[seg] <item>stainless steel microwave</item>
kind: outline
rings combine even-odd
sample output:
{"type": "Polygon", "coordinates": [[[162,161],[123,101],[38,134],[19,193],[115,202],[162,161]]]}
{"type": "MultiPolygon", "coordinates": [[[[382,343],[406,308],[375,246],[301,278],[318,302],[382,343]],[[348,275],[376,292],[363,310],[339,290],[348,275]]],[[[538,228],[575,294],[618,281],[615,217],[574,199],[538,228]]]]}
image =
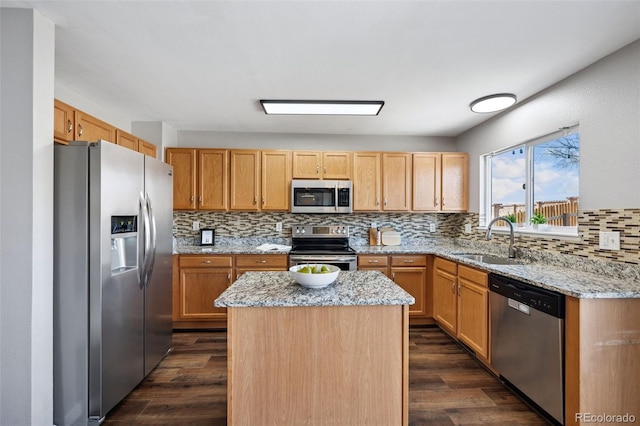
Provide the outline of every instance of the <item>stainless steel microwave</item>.
{"type": "Polygon", "coordinates": [[[347,180],[299,180],[293,179],[291,186],[291,213],[352,213],[352,182],[347,180]]]}

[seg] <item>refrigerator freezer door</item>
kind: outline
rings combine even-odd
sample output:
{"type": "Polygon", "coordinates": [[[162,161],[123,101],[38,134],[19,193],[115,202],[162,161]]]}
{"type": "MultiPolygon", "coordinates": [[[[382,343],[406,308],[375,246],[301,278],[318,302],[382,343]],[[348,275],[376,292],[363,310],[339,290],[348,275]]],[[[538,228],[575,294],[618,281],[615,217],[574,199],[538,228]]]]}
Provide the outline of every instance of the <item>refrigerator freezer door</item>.
{"type": "Polygon", "coordinates": [[[151,237],[152,245],[155,249],[155,259],[153,253],[144,254],[150,261],[147,281],[145,291],[145,376],[154,368],[170,349],[172,342],[172,267],[173,185],[172,167],[158,160],[145,156],[145,192],[148,196],[152,227],[156,230],[151,237]]]}
{"type": "Polygon", "coordinates": [[[89,147],[89,185],[90,189],[89,218],[89,304],[90,320],[89,340],[90,344],[89,367],[89,418],[101,418],[120,401],[143,379],[144,315],[144,292],[139,279],[140,259],[136,268],[130,268],[122,272],[112,272],[111,260],[112,240],[112,216],[132,216],[137,218],[139,251],[141,246],[141,218],[139,212],[139,197],[144,188],[144,155],[107,142],[100,142],[89,147]]]}

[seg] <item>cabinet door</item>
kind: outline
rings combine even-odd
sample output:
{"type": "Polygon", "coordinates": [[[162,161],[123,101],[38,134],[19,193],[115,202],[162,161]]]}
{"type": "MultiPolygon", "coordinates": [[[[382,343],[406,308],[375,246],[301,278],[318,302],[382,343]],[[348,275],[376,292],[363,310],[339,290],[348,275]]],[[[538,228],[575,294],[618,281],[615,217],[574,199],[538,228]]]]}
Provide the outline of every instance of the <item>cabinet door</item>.
{"type": "Polygon", "coordinates": [[[324,152],[322,155],[322,179],[340,179],[349,180],[351,179],[352,157],[352,153],[348,152],[324,152]]]}
{"type": "Polygon", "coordinates": [[[55,99],[54,100],[54,140],[62,144],[74,139],[74,117],[75,109],[69,105],[55,99]]]}
{"type": "Polygon", "coordinates": [[[379,211],[381,208],[380,197],[381,199],[381,154],[374,152],[355,152],[353,158],[353,210],[358,211],[379,211]]]}
{"type": "Polygon", "coordinates": [[[382,178],[383,210],[396,211],[408,211],[411,207],[411,199],[412,159],[411,154],[405,153],[382,153],[382,178]]]}
{"type": "Polygon", "coordinates": [[[230,185],[230,209],[235,210],[258,211],[260,206],[258,202],[260,195],[260,188],[259,184],[260,174],[260,152],[256,150],[230,150],[230,166],[231,170],[230,185]]]}
{"type": "Polygon", "coordinates": [[[198,164],[197,184],[198,192],[197,208],[203,210],[227,210],[228,206],[228,188],[229,170],[228,151],[215,149],[199,149],[197,152],[198,164]]]}
{"type": "Polygon", "coordinates": [[[290,209],[291,162],[291,155],[290,151],[262,151],[261,156],[262,161],[261,168],[261,191],[262,195],[260,209],[264,211],[286,211],[290,209]]]}
{"type": "Polygon", "coordinates": [[[388,256],[384,255],[358,255],[358,270],[377,270],[383,273],[386,277],[391,277],[388,266],[388,256]]]}
{"type": "Polygon", "coordinates": [[[168,148],[166,151],[166,162],[173,166],[173,208],[176,210],[194,210],[196,207],[195,197],[196,187],[196,150],[187,148],[168,148]]]}
{"type": "Polygon", "coordinates": [[[292,176],[295,179],[321,179],[321,171],[322,153],[319,151],[294,151],[292,158],[293,169],[292,176]]]}
{"type": "Polygon", "coordinates": [[[157,149],[156,145],[142,139],[138,139],[138,151],[148,156],[153,158],[157,158],[157,149]]]}
{"type": "Polygon", "coordinates": [[[441,199],[441,154],[437,153],[413,153],[413,174],[412,209],[415,211],[439,211],[441,199]]]}
{"type": "Polygon", "coordinates": [[[189,320],[200,319],[204,320],[219,319],[226,319],[226,308],[214,308],[214,300],[231,284],[232,272],[232,268],[180,268],[180,310],[179,317],[183,320],[189,320]]]}
{"type": "Polygon", "coordinates": [[[116,138],[115,143],[122,146],[135,151],[138,151],[138,138],[131,134],[123,131],[119,129],[116,129],[116,138]]]}
{"type": "Polygon", "coordinates": [[[410,306],[409,307],[409,317],[419,317],[426,316],[426,268],[422,267],[392,267],[390,268],[392,280],[415,298],[415,304],[410,306]]]}
{"type": "Polygon", "coordinates": [[[115,127],[110,125],[107,123],[81,111],[76,111],[75,119],[76,127],[75,139],[85,141],[96,141],[100,139],[114,143],[116,142],[116,131],[115,127]]]}
{"type": "Polygon", "coordinates": [[[434,314],[434,319],[444,328],[448,330],[451,334],[455,335],[457,328],[457,275],[456,264],[439,258],[435,259],[433,284],[434,304],[433,308],[434,314]]]}
{"type": "Polygon", "coordinates": [[[457,334],[459,339],[465,343],[476,352],[476,355],[489,361],[489,306],[488,273],[462,265],[458,265],[458,311],[457,334]]]}
{"type": "Polygon", "coordinates": [[[468,211],[468,153],[442,153],[442,211],[468,211]]]}

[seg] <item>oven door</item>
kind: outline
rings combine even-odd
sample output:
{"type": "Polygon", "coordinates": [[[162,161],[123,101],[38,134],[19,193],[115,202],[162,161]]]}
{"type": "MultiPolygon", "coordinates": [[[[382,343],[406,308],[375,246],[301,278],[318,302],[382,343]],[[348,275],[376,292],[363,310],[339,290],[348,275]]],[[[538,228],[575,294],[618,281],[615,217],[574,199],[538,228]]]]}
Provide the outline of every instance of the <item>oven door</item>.
{"type": "Polygon", "coordinates": [[[345,271],[352,271],[357,269],[357,255],[317,255],[308,254],[304,255],[289,255],[289,265],[290,267],[302,264],[328,264],[336,266],[345,271]]]}

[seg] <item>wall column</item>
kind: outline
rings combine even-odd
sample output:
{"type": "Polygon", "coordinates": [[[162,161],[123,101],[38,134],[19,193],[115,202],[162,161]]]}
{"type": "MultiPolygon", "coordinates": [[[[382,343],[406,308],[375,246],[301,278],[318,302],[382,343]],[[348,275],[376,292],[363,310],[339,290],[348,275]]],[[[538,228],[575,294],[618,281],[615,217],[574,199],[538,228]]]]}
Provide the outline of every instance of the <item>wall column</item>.
{"type": "Polygon", "coordinates": [[[53,231],[53,120],[55,28],[53,23],[34,10],[2,8],[0,12],[0,238],[0,425],[51,425],[53,421],[53,347],[52,343],[53,231]]]}

